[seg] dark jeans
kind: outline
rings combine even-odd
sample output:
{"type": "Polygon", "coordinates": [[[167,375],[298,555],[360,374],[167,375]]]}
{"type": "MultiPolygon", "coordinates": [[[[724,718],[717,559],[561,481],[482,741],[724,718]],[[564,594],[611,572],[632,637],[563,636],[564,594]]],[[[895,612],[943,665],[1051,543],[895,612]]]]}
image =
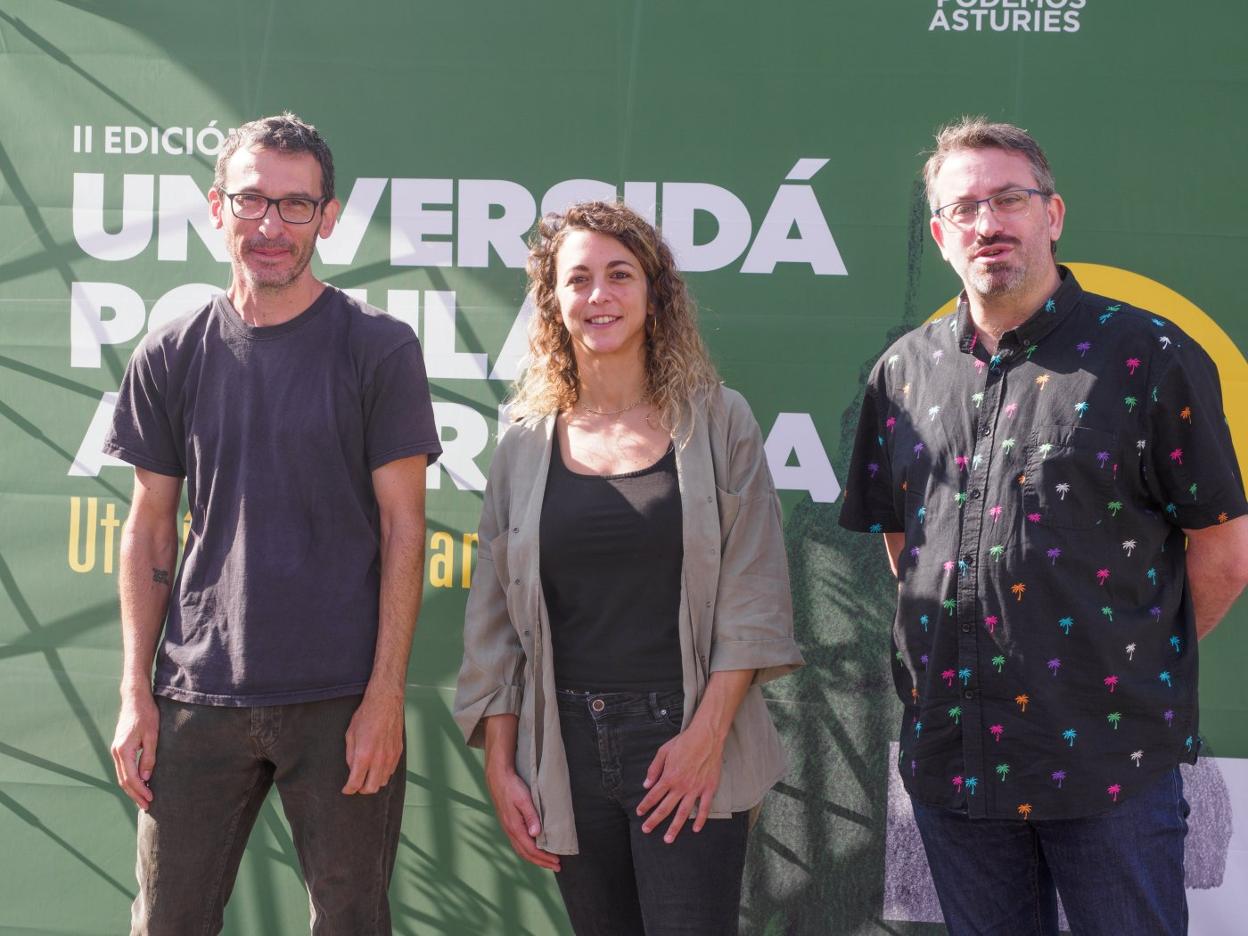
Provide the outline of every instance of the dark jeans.
{"type": "Polygon", "coordinates": [[[1182,794],[1182,780],[1177,766],[1157,783],[1108,813],[1079,819],[1033,821],[968,819],[964,813],[914,803],[914,812],[950,934],[1025,936],[1058,934],[1056,895],[1059,891],[1073,934],[1147,934],[1151,936],[1179,936],[1188,932],[1183,858],[1189,808],[1182,794]]]}
{"type": "Polygon", "coordinates": [[[658,748],[679,733],[683,700],[682,692],[643,693],[623,692],[594,693],[558,691],[562,736],[567,753],[579,854],[561,857],[562,870],[555,876],[577,936],[645,936],[737,934],[749,813],[738,813],[727,819],[712,819],[695,835],[691,818],[671,846],[662,841],[670,817],[647,835],[640,830],[644,819],[635,813],[646,792],[641,784],[658,748]]]}
{"type": "Polygon", "coordinates": [[[139,813],[137,878],[141,889],[132,911],[132,936],[197,936],[218,933],[247,840],[270,786],[277,785],[310,898],[313,933],[319,936],[368,936],[391,933],[387,892],[396,856],[406,778],[403,758],[390,781],[377,794],[345,796],[340,791],[346,782],[345,733],[361,697],[353,696],[319,702],[252,708],[235,708],[187,704],[159,697],[160,723],[150,811],[139,813]]]}

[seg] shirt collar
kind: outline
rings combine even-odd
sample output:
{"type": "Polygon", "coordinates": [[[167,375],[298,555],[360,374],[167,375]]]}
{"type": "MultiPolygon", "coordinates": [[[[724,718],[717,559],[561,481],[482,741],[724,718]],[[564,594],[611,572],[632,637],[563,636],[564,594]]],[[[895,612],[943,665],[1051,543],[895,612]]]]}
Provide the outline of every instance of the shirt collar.
{"type": "MultiPolygon", "coordinates": [[[[1066,319],[1079,304],[1083,291],[1072,272],[1066,267],[1059,264],[1058,269],[1061,282],[1058,288],[1041,306],[1036,312],[1020,325],[1002,335],[998,345],[998,355],[1007,358],[1012,357],[1015,353],[1032,347],[1066,319]]],[[[964,290],[959,297],[957,313],[959,350],[965,353],[972,353],[977,343],[977,334],[970,316],[966,293],[964,290]]]]}

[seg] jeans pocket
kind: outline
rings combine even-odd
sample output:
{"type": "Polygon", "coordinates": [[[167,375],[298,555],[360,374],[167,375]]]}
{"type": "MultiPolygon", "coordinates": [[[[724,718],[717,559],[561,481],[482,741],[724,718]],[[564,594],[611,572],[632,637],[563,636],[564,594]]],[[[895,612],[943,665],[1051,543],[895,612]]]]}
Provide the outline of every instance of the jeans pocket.
{"type": "Polygon", "coordinates": [[[652,711],[656,720],[664,723],[677,732],[683,730],[683,708],[684,696],[682,691],[658,692],[652,704],[652,711]]]}
{"type": "Polygon", "coordinates": [[[1184,795],[1184,785],[1181,767],[1176,766],[1173,771],[1172,780],[1177,815],[1185,834],[1188,829],[1188,820],[1191,810],[1190,805],[1184,795]]]}

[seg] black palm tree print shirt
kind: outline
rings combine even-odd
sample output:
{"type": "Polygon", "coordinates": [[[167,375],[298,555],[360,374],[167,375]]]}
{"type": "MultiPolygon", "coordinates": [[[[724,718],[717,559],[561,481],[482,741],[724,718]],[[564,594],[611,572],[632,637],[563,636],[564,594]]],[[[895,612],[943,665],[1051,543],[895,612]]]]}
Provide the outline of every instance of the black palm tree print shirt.
{"type": "Polygon", "coordinates": [[[1225,417],[1216,367],[1201,347],[1165,318],[1084,291],[1063,267],[1061,286],[1026,323],[1003,335],[993,356],[979,344],[963,297],[957,310],[902,337],[876,365],[866,389],[839,523],[862,533],[904,532],[897,611],[892,631],[895,685],[905,707],[898,765],[909,794],[924,803],[967,811],[971,817],[1040,819],[1088,816],[1110,810],[1182,761],[1194,762],[1198,748],[1196,625],[1185,574],[1185,529],[1205,528],[1248,512],[1241,478],[1225,417]]]}

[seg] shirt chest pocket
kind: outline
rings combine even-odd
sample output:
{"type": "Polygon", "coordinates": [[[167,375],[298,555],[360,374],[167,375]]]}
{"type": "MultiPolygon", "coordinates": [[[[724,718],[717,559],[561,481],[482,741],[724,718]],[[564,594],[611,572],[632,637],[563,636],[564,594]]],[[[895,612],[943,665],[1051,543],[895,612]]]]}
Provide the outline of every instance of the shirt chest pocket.
{"type": "Polygon", "coordinates": [[[1111,432],[1079,426],[1041,426],[1033,431],[1029,440],[1023,490],[1024,510],[1029,520],[1043,526],[1071,530],[1091,529],[1115,515],[1123,506],[1116,493],[1116,476],[1120,460],[1117,435],[1111,432]]]}

